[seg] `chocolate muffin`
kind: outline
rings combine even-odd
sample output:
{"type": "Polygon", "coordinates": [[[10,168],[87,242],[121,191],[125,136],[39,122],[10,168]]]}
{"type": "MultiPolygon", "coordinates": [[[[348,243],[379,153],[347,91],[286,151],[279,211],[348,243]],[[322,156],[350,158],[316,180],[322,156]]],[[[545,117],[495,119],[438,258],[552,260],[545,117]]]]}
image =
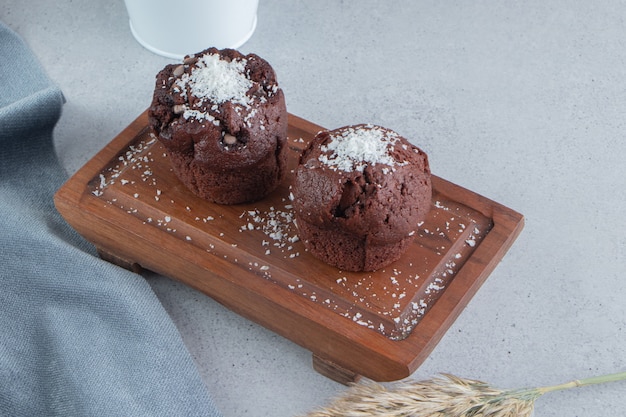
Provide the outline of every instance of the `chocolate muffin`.
{"type": "Polygon", "coordinates": [[[372,271],[383,267],[400,258],[411,242],[418,223],[424,219],[430,209],[432,196],[431,177],[427,155],[421,150],[393,131],[379,126],[369,125],[355,125],[318,133],[302,153],[292,189],[293,206],[300,237],[310,253],[327,263],[347,271],[372,271]]]}
{"type": "Polygon", "coordinates": [[[182,183],[197,196],[219,204],[235,204],[259,200],[274,190],[284,177],[286,166],[287,114],[283,92],[278,85],[274,71],[268,62],[254,54],[244,55],[235,50],[210,48],[197,54],[187,56],[181,64],[169,64],[157,74],[153,98],[149,111],[149,122],[153,133],[166,148],[173,170],[182,183]]]}

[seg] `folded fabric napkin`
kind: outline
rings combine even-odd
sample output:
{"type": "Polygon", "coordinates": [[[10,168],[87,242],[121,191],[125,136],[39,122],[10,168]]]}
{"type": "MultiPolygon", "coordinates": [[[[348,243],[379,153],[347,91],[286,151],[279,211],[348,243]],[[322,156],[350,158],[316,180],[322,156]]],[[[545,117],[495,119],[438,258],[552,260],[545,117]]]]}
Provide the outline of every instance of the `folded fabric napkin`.
{"type": "Polygon", "coordinates": [[[54,208],[53,194],[67,178],[55,155],[52,139],[52,130],[61,114],[63,95],[48,78],[24,42],[12,31],[0,22],[0,416],[220,416],[176,328],[145,280],[140,276],[100,260],[92,247],[67,225],[54,208]]]}

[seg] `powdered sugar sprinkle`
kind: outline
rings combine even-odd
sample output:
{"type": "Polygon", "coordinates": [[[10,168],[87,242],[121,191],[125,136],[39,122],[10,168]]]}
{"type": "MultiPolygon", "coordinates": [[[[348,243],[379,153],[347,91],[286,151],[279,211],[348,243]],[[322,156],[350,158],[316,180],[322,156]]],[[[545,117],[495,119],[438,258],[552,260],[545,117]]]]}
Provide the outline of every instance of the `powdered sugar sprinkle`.
{"type": "Polygon", "coordinates": [[[206,54],[198,59],[197,67],[192,70],[190,74],[184,73],[175,83],[184,90],[187,85],[191,93],[196,97],[200,99],[207,99],[216,103],[223,103],[228,101],[248,107],[250,104],[250,98],[246,94],[253,84],[251,80],[245,75],[245,69],[247,61],[244,59],[234,59],[231,61],[222,60],[218,54],[206,54]]]}
{"type": "Polygon", "coordinates": [[[374,125],[359,126],[344,128],[333,134],[329,143],[321,147],[323,154],[319,156],[319,160],[333,169],[348,172],[354,170],[362,172],[367,165],[383,164],[391,166],[407,164],[406,162],[400,163],[395,160],[390,152],[395,144],[401,137],[394,132],[386,130],[374,125]]]}

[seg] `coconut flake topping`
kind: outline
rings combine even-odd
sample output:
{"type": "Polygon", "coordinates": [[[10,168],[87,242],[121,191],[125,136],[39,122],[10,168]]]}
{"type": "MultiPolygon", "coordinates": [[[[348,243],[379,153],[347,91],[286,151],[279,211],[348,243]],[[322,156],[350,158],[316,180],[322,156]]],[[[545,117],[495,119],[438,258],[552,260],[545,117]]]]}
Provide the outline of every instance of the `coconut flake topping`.
{"type": "Polygon", "coordinates": [[[216,103],[223,103],[228,101],[248,107],[250,104],[250,98],[246,94],[253,84],[251,80],[245,74],[245,68],[247,61],[244,59],[234,59],[230,62],[220,59],[220,56],[216,54],[206,54],[198,59],[196,67],[192,69],[191,74],[184,73],[175,83],[184,90],[186,85],[189,87],[191,94],[200,99],[207,99],[216,103]]]}
{"type": "Polygon", "coordinates": [[[319,160],[333,169],[340,170],[348,172],[354,170],[362,172],[367,165],[383,164],[391,166],[400,164],[392,157],[390,152],[393,148],[393,145],[399,140],[399,136],[395,132],[389,131],[373,125],[360,126],[345,128],[331,136],[331,140],[328,144],[321,147],[323,154],[319,156],[319,160]]]}

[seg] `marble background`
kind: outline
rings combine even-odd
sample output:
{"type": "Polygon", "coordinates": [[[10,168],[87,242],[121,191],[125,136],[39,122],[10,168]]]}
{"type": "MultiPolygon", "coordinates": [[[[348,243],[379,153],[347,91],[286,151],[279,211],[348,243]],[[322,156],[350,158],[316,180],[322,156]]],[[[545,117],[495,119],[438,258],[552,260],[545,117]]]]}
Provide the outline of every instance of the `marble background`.
{"type": "MultiPolygon", "coordinates": [[[[517,210],[526,216],[526,227],[515,244],[413,378],[422,379],[443,372],[484,380],[503,388],[548,385],[588,376],[626,370],[626,162],[626,1],[587,2],[583,1],[473,2],[342,0],[260,0],[257,31],[240,50],[259,54],[273,65],[286,96],[288,111],[327,128],[368,121],[394,129],[428,152],[433,173],[517,210]]],[[[131,35],[124,1],[92,2],[84,0],[2,0],[0,19],[24,38],[68,99],[55,133],[58,155],[71,175],[150,105],[155,73],[172,60],[154,55],[139,45],[131,35]]],[[[310,353],[289,341],[236,315],[206,296],[164,277],[146,274],[149,281],[177,325],[224,416],[292,416],[314,409],[346,388],[312,371],[310,353]]],[[[626,382],[550,394],[537,402],[537,417],[626,415],[626,382]]]]}

